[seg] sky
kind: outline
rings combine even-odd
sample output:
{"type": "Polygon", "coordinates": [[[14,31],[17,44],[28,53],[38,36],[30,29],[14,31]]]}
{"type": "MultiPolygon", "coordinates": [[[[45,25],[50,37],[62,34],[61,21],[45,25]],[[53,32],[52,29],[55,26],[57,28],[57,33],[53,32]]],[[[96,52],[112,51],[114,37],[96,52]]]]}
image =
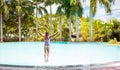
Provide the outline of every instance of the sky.
{"type": "MultiPolygon", "coordinates": [[[[98,5],[97,7],[97,11],[95,17],[93,18],[97,19],[101,19],[105,21],[109,20],[110,19],[115,18],[120,19],[120,3],[119,5],[120,1],[120,0],[116,0],[114,4],[111,6],[111,10],[112,10],[111,14],[107,14],[105,11],[104,7],[102,5],[102,7],[98,5]]],[[[85,17],[89,16],[89,9],[90,5],[89,1],[91,0],[85,0],[87,1],[83,3],[84,12],[83,13],[84,18],[85,17]]],[[[54,4],[52,6],[52,13],[55,13],[57,9],[58,6],[54,4]]],[[[48,13],[50,13],[49,10],[50,12],[49,6],[47,6],[48,13]]]]}
{"type": "MultiPolygon", "coordinates": [[[[120,1],[120,0],[116,0],[114,4],[112,4],[111,9],[111,11],[112,9],[111,14],[107,14],[105,11],[104,7],[102,6],[103,7],[99,6],[99,5],[98,3],[97,10],[96,14],[94,18],[97,19],[101,19],[105,21],[109,20],[110,19],[115,18],[120,19],[120,3],[119,5],[120,1]]],[[[83,17],[89,16],[89,12],[90,2],[89,4],[90,0],[85,0],[87,1],[83,4],[84,10],[83,16],[85,16],[83,17]]]]}

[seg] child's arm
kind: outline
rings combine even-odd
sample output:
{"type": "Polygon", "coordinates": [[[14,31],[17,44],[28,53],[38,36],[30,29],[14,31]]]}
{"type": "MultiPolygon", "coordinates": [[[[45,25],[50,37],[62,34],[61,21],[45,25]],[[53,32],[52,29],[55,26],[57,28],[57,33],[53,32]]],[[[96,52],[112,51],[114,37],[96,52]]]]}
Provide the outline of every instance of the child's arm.
{"type": "Polygon", "coordinates": [[[58,32],[54,33],[53,35],[49,36],[50,38],[56,35],[58,32]]]}

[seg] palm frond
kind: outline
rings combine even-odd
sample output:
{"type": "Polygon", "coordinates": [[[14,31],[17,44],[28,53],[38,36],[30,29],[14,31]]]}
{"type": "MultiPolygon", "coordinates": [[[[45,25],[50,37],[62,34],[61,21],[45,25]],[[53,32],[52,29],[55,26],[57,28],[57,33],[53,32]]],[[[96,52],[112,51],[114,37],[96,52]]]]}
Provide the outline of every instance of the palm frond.
{"type": "Polygon", "coordinates": [[[92,12],[93,16],[95,16],[97,5],[97,0],[90,0],[90,11],[92,12]]]}
{"type": "Polygon", "coordinates": [[[22,14],[22,7],[20,6],[16,6],[16,11],[19,16],[22,14]]]}
{"type": "Polygon", "coordinates": [[[5,4],[4,9],[5,18],[8,18],[9,16],[9,9],[7,5],[8,4],[5,4]]]}
{"type": "Polygon", "coordinates": [[[99,0],[100,5],[103,5],[104,6],[107,13],[111,13],[111,4],[114,3],[115,0],[99,0]]]}
{"type": "Polygon", "coordinates": [[[39,14],[42,15],[43,15],[43,13],[41,9],[39,7],[37,11],[39,11],[39,14]]]}
{"type": "Polygon", "coordinates": [[[44,0],[44,5],[47,6],[54,4],[56,1],[57,0],[44,0]]]}
{"type": "Polygon", "coordinates": [[[0,0],[0,7],[2,7],[5,1],[6,0],[0,0]]]}
{"type": "Polygon", "coordinates": [[[56,14],[60,15],[62,11],[62,7],[60,5],[57,9],[56,14]]]}
{"type": "Polygon", "coordinates": [[[44,10],[42,11],[46,14],[48,14],[48,12],[46,8],[41,6],[38,7],[42,10],[44,10]]]}

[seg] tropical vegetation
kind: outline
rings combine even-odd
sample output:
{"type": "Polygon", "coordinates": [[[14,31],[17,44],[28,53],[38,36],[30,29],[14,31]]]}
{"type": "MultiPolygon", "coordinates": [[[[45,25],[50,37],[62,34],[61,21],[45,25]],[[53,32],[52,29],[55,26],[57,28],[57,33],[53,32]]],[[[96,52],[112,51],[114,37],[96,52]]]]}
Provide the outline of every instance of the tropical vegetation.
{"type": "MultiPolygon", "coordinates": [[[[100,41],[100,40],[102,37],[104,42],[109,41],[115,37],[119,42],[120,40],[120,22],[119,20],[115,18],[107,21],[105,21],[98,19],[93,19],[95,18],[89,19],[89,17],[82,17],[83,9],[82,5],[81,3],[85,1],[81,0],[32,0],[34,1],[28,0],[0,0],[0,38],[1,42],[4,41],[43,41],[43,37],[39,34],[42,33],[43,35],[46,31],[50,32],[50,36],[51,35],[57,32],[57,36],[56,34],[52,39],[52,41],[79,41],[84,42],[84,41],[88,42],[91,41],[91,35],[89,34],[92,34],[92,41],[100,41]],[[52,9],[51,5],[53,4],[57,4],[58,6],[56,13],[54,15],[52,12],[48,13],[47,9],[46,11],[46,6],[49,6],[50,8],[50,12],[52,9]],[[90,22],[90,20],[92,23],[92,28],[90,22]]],[[[110,12],[111,11],[110,6],[111,4],[114,1],[112,0],[102,0],[98,2],[103,5],[105,5],[106,12],[110,12]],[[109,4],[110,4],[110,5],[106,5],[109,3],[105,1],[110,1],[109,4]]],[[[90,6],[92,10],[91,12],[94,17],[96,10],[96,2],[95,4],[91,4],[91,6],[90,6]],[[95,6],[92,6],[93,5],[95,6]]],[[[94,3],[90,0],[91,2],[89,3],[94,3]]]]}

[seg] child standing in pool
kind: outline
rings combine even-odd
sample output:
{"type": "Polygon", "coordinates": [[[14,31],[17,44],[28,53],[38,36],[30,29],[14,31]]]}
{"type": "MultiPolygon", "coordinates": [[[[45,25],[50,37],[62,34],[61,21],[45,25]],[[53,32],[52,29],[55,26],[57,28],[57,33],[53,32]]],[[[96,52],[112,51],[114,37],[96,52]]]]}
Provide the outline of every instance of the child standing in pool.
{"type": "Polygon", "coordinates": [[[50,40],[49,33],[47,32],[45,33],[44,42],[45,42],[44,45],[44,57],[46,62],[48,62],[49,53],[50,49],[50,40]]]}
{"type": "MultiPolygon", "coordinates": [[[[55,35],[58,33],[55,33],[54,35],[50,36],[49,35],[48,31],[47,33],[46,31],[44,38],[44,58],[45,62],[48,62],[49,55],[50,49],[50,38],[55,35]]],[[[43,36],[42,33],[41,35],[43,36]]]]}

